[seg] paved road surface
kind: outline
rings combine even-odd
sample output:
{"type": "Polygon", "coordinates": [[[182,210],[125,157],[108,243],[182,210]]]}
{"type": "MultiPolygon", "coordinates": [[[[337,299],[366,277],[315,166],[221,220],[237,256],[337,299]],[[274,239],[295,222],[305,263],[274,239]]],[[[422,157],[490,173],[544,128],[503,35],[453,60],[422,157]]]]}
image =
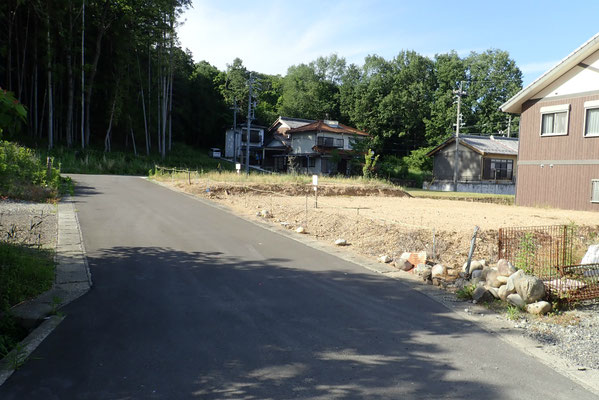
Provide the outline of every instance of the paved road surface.
{"type": "Polygon", "coordinates": [[[0,388],[0,399],[288,399],[429,399],[452,398],[517,399],[593,399],[594,395],[530,357],[458,317],[439,304],[393,280],[261,228],[222,211],[139,178],[100,176],[75,176],[79,184],[75,198],[94,283],[93,290],[64,309],[67,318],[34,353],[32,359],[0,388]]]}

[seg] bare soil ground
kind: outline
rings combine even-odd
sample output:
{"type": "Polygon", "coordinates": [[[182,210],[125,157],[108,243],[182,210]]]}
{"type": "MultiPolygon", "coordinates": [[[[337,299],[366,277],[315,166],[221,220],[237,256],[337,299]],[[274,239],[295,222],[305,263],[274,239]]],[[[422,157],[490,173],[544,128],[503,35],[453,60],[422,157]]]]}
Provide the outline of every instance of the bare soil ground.
{"type": "Polygon", "coordinates": [[[197,181],[190,185],[185,181],[165,181],[164,182],[186,192],[198,195],[225,205],[241,215],[268,220],[275,224],[281,224],[291,229],[303,226],[309,234],[331,243],[340,237],[348,241],[350,249],[363,255],[377,257],[384,254],[394,258],[406,251],[427,251],[429,258],[451,267],[461,266],[466,260],[474,226],[480,226],[474,258],[495,262],[497,257],[497,234],[499,227],[568,224],[584,226],[599,226],[599,213],[561,210],[556,209],[519,207],[510,205],[456,200],[414,198],[399,189],[394,189],[345,185],[327,185],[319,188],[318,203],[311,187],[302,185],[268,185],[262,184],[244,185],[197,181]],[[262,210],[268,210],[268,219],[257,215],[262,210]]]}

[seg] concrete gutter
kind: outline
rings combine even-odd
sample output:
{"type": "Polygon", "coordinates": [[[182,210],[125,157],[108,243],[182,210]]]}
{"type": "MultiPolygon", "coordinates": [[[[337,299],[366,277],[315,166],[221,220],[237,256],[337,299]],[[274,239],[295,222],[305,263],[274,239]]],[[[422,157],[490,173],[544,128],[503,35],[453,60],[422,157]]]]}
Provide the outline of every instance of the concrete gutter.
{"type": "Polygon", "coordinates": [[[14,371],[14,367],[21,365],[37,347],[62,321],[64,317],[55,315],[57,310],[73,301],[87,292],[92,286],[91,274],[88,265],[80,227],[75,208],[70,195],[62,199],[58,205],[58,237],[56,251],[56,270],[55,281],[51,289],[35,298],[12,308],[11,312],[29,329],[35,328],[23,341],[0,362],[0,385],[2,385],[14,371]]]}

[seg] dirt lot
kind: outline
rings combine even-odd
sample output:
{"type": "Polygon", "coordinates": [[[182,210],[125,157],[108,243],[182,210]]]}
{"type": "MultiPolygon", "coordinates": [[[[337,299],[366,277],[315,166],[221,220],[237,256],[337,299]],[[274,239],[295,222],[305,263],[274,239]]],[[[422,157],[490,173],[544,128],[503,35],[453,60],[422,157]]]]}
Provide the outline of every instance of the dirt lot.
{"type": "Polygon", "coordinates": [[[398,190],[381,190],[342,186],[320,187],[317,208],[314,192],[305,186],[293,185],[261,185],[243,186],[200,181],[190,185],[183,181],[167,182],[181,190],[199,195],[230,207],[234,212],[255,218],[266,219],[275,224],[281,224],[292,230],[302,225],[309,234],[331,243],[340,237],[348,241],[350,249],[364,255],[376,257],[385,254],[395,258],[405,251],[427,251],[430,258],[450,266],[461,266],[466,259],[473,230],[476,225],[480,227],[475,255],[475,259],[485,259],[490,262],[497,261],[497,231],[499,227],[568,224],[599,226],[599,214],[591,212],[569,211],[545,208],[533,208],[465,201],[413,198],[398,190]],[[268,210],[268,219],[257,215],[262,210],[268,210]],[[433,255],[433,238],[435,243],[433,255]]]}

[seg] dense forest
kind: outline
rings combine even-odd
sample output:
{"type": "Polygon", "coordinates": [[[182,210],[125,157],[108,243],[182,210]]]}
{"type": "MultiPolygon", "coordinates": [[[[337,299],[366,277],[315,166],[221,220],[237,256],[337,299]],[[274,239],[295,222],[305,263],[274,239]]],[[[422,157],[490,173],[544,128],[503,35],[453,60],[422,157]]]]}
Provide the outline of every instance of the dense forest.
{"type": "MultiPolygon", "coordinates": [[[[19,130],[18,123],[5,124],[4,139],[13,139],[39,148],[61,146],[84,149],[90,146],[108,151],[116,149],[146,154],[155,153],[165,156],[171,149],[173,141],[203,148],[222,145],[226,127],[233,123],[233,106],[239,107],[238,122],[244,123],[247,112],[249,71],[233,53],[227,70],[222,71],[205,61],[195,63],[190,53],[182,49],[177,39],[177,18],[191,0],[5,0],[0,3],[0,19],[3,31],[0,37],[0,96],[0,115],[12,113],[17,122],[22,116],[14,106],[22,103],[27,111],[25,124],[19,130]]],[[[370,147],[385,154],[404,156],[415,150],[438,144],[453,132],[456,121],[455,91],[462,81],[465,94],[462,99],[462,132],[488,134],[508,131],[508,117],[497,108],[521,88],[521,72],[506,51],[491,49],[461,57],[455,52],[426,57],[415,52],[401,50],[393,60],[370,54],[361,65],[349,64],[337,54],[321,57],[308,63],[290,66],[285,76],[253,72],[257,105],[255,123],[268,126],[280,115],[313,119],[334,119],[369,132],[372,137],[370,147]]],[[[517,132],[518,120],[512,119],[511,133],[517,132]]]]}

